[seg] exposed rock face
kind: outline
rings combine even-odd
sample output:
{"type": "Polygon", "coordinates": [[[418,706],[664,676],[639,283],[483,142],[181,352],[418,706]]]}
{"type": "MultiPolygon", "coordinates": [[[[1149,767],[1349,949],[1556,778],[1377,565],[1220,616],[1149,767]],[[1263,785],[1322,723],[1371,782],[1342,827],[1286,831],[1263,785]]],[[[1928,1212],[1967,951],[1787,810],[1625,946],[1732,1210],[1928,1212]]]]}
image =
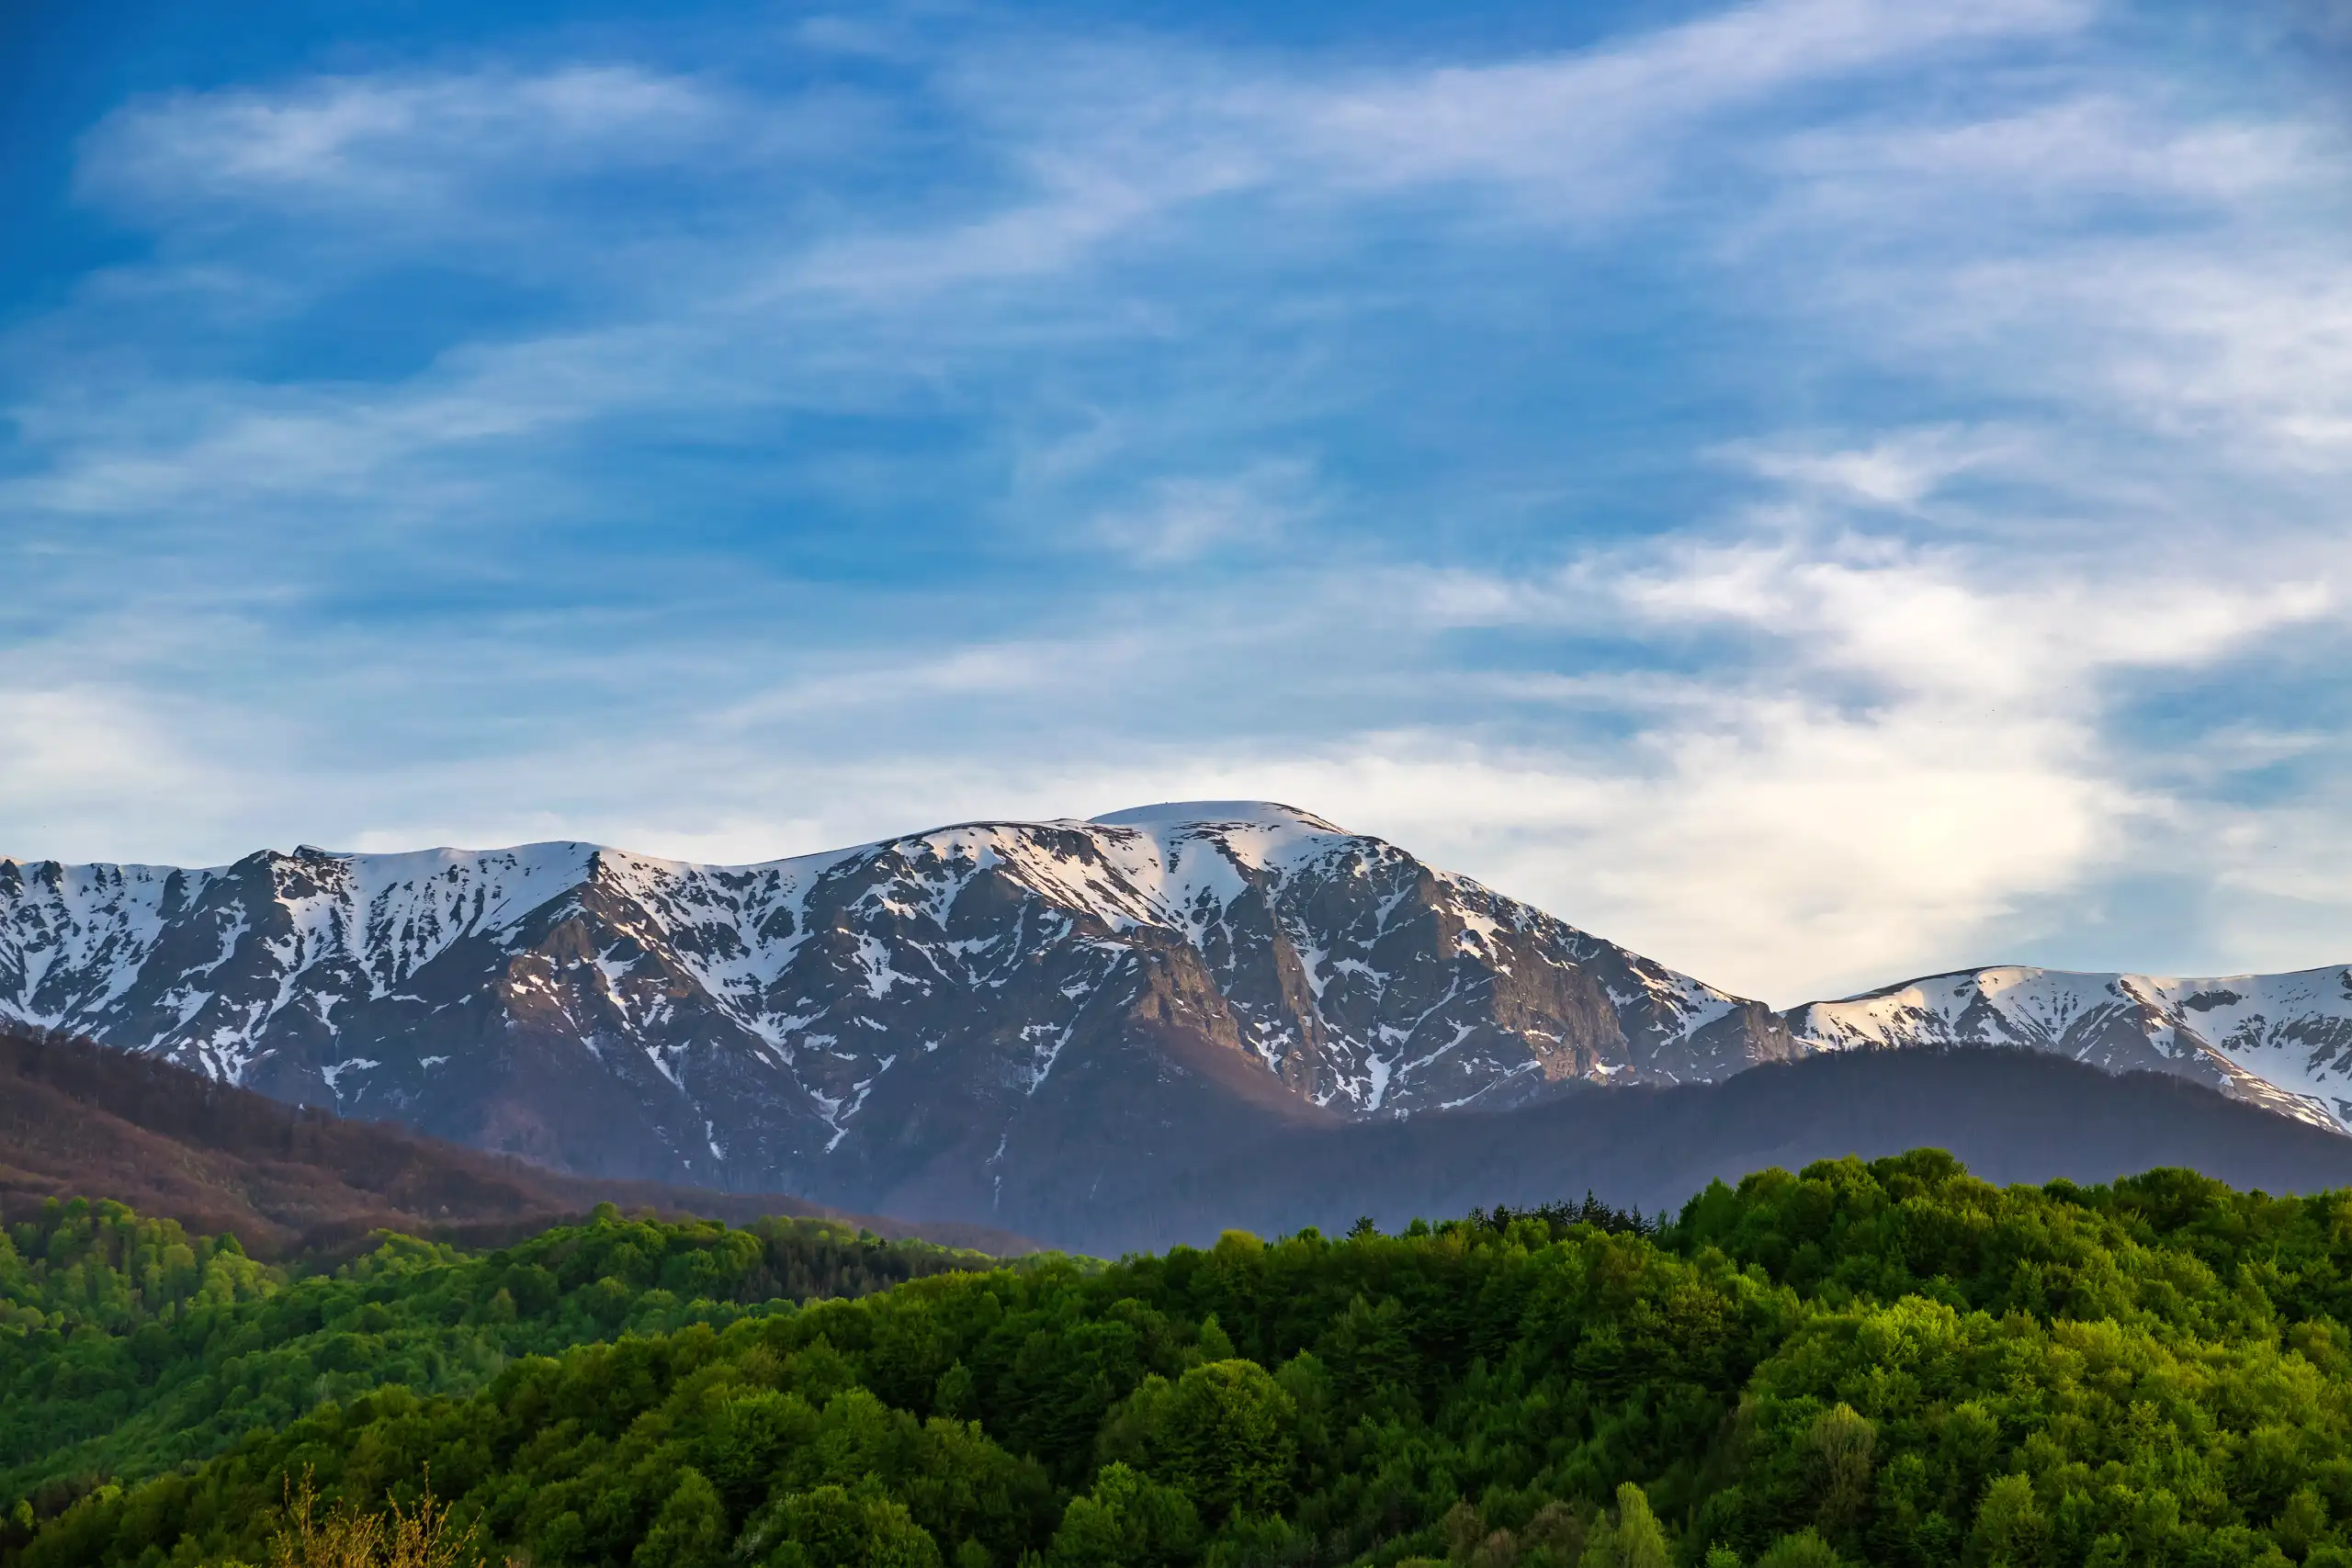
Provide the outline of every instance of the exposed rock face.
{"type": "Polygon", "coordinates": [[[2337,1133],[2352,1132],[2352,969],[2341,966],[2270,976],[2173,978],[2003,966],[1928,976],[1847,999],[1808,1004],[1787,1015],[1794,1034],[1808,1051],[1953,1044],[2016,1045],[2062,1055],[2116,1074],[2143,1069],[2180,1076],[2267,1109],[2337,1133]]]}
{"type": "Polygon", "coordinates": [[[263,852],[213,870],[0,862],[0,1014],[162,1055],[279,1097],[383,1118],[578,1172],[798,1192],[823,1202],[1006,1223],[1102,1178],[1244,1143],[1286,1119],[1334,1122],[1529,1103],[1576,1083],[1708,1082],[1799,1050],[1781,1019],[1373,840],[1284,807],[1213,802],[1124,813],[1089,822],[969,824],[821,855],[744,867],[694,866],[575,843],[394,855],[263,852]]]}

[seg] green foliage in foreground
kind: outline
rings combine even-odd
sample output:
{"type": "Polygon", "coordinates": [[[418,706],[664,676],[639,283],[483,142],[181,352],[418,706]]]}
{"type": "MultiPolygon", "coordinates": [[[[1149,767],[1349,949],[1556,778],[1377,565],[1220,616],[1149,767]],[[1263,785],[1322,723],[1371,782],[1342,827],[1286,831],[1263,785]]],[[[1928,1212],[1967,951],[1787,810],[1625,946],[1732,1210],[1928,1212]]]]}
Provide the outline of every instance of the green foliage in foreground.
{"type": "Polygon", "coordinates": [[[394,1383],[424,1394],[467,1393],[490,1380],[515,1355],[548,1353],[624,1333],[665,1333],[694,1324],[725,1325],[795,1298],[859,1295],[914,1278],[992,1260],[920,1243],[888,1243],[823,1221],[766,1220],[748,1229],[625,1221],[608,1206],[590,1226],[557,1228],[512,1249],[474,1256],[397,1236],[331,1274],[308,1278],[245,1258],[233,1237],[189,1238],[175,1222],[143,1220],[118,1202],[45,1204],[40,1217],[0,1232],[0,1514],[18,1496],[44,1515],[106,1480],[136,1480],[220,1450],[251,1428],[281,1427],[308,1411],[394,1383]]]}
{"type": "Polygon", "coordinates": [[[203,1463],[99,1491],[38,1522],[23,1509],[7,1556],[24,1568],[260,1560],[288,1475],[313,1469],[323,1496],[414,1498],[428,1477],[491,1550],[534,1562],[652,1568],[1180,1564],[1450,1561],[1488,1568],[2134,1564],[2352,1563],[2352,1194],[2276,1201],[2170,1171],[2098,1188],[1994,1189],[1928,1150],[1869,1165],[1849,1159],[1714,1188],[1651,1235],[1553,1216],[1484,1216],[1392,1236],[1250,1238],[1091,1269],[1069,1261],[917,1279],[876,1294],[686,1324],[512,1361],[470,1394],[389,1387],[319,1404],[203,1463]]]}

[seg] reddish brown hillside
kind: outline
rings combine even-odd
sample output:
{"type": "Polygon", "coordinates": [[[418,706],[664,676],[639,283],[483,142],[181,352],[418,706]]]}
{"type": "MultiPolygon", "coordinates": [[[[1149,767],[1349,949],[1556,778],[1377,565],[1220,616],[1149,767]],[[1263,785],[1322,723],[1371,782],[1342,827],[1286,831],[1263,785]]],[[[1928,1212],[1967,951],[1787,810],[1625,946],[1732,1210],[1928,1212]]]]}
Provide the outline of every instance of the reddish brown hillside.
{"type": "Polygon", "coordinates": [[[1004,1255],[1035,1249],[1019,1236],[966,1224],[915,1224],[841,1213],[791,1198],[572,1178],[379,1124],[287,1105],[158,1061],[63,1037],[0,1030],[0,1219],[54,1197],[111,1198],[203,1233],[232,1232],[256,1256],[344,1246],[379,1227],[484,1245],[530,1233],[609,1201],[627,1208],[742,1221],[763,1214],[837,1217],[892,1237],[910,1235],[1004,1255]]]}

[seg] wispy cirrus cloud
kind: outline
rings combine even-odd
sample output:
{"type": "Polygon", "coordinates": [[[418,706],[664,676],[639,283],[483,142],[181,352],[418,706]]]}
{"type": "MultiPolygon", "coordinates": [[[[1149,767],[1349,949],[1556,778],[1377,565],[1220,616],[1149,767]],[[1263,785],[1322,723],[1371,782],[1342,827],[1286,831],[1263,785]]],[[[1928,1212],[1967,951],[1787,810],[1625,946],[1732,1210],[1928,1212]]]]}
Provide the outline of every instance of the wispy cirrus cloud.
{"type": "Polygon", "coordinates": [[[1833,83],[1847,88],[1929,58],[1949,64],[1955,56],[2075,33],[2095,13],[2078,0],[2013,0],[1946,7],[1894,6],[1872,0],[1764,0],[1723,10],[1622,43],[1549,60],[1453,67],[1346,86],[1303,108],[1318,152],[1366,182],[1385,184],[1478,176],[1545,191],[1571,209],[1671,177],[1674,157],[1690,152],[1689,140],[1738,115],[1833,83]]]}
{"type": "Polygon", "coordinates": [[[389,208],[412,221],[423,213],[496,210],[520,175],[534,182],[566,173],[604,175],[633,168],[672,168],[684,155],[706,159],[750,122],[774,125],[777,116],[753,112],[704,83],[622,64],[566,64],[544,71],[319,78],[279,91],[183,92],[131,106],[96,127],[82,147],[77,190],[84,199],[140,215],[202,225],[234,220],[239,209],[288,211],[310,220],[389,208]]]}

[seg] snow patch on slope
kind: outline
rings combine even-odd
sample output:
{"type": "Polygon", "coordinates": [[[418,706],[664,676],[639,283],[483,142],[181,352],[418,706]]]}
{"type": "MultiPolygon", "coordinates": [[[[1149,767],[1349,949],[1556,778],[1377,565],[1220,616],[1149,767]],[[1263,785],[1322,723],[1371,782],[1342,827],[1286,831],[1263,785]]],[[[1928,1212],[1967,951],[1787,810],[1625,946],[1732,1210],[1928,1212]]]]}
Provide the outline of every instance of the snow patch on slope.
{"type": "Polygon", "coordinates": [[[2185,977],[2056,971],[2019,965],[1932,976],[1849,998],[1807,1004],[1788,1015],[1799,1041],[1816,1051],[1962,1043],[2008,1045],[2062,1054],[2116,1072],[2146,1066],[2206,1077],[2292,1117],[2341,1133],[2352,1131],[2352,968],[2337,966],[2277,975],[2185,977]]]}
{"type": "MultiPolygon", "coordinates": [[[[37,867],[0,875],[0,1016],[119,1036],[115,1007],[145,977],[137,1048],[192,1051],[209,1070],[240,1079],[279,1020],[306,1020],[336,1036],[356,1006],[413,997],[417,974],[468,942],[481,943],[492,988],[561,1013],[598,1061],[613,1028],[635,1041],[673,1019],[693,989],[761,1043],[837,1133],[858,1112],[875,1061],[914,1042],[891,1038],[905,1008],[934,994],[978,998],[1016,980],[1050,950],[1073,960],[1033,1021],[1063,1043],[1097,998],[1136,995],[1136,943],[1172,939],[1193,948],[1227,1002],[1247,1055],[1278,1076],[1306,1072],[1308,1099],[1359,1113],[1407,1113],[1440,1058],[1452,1077],[1532,1071],[1528,1052],[1561,1037],[1487,1019],[1496,987],[1530,964],[1538,976],[1599,964],[1616,1006],[1642,1010],[1645,1050],[1668,1050],[1742,1003],[1468,881],[1428,869],[1397,848],[1286,806],[1203,801],[1142,807],[1088,821],[965,823],[824,853],[735,867],[673,861],[566,840],[503,850],[346,855],[306,848],[198,874],[147,867],[37,867]],[[511,956],[575,919],[600,931],[594,954],[516,968],[511,956]],[[172,951],[177,974],[153,973],[167,929],[207,897],[217,902],[172,951]],[[557,982],[585,964],[601,983],[584,1003],[557,982]],[[1418,1000],[1393,965],[1436,963],[1418,1000]],[[602,1025],[571,1010],[611,1008],[602,1025]],[[219,976],[246,987],[231,1001],[219,976]],[[985,881],[988,902],[964,902],[985,881]]],[[[1062,1055],[1059,1044],[1026,1065],[1033,1090],[1062,1055]]],[[[655,1051],[649,1063],[674,1083],[673,1064],[655,1051]]]]}

